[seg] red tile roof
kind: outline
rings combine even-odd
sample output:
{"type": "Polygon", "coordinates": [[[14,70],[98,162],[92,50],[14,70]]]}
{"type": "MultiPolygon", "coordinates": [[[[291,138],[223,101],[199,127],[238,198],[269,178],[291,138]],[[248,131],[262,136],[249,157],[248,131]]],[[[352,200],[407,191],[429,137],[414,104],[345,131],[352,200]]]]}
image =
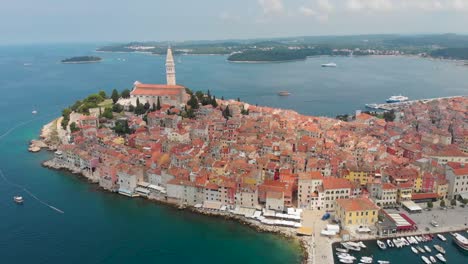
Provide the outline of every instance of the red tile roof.
{"type": "Polygon", "coordinates": [[[150,95],[154,96],[169,95],[177,95],[186,88],[182,87],[184,86],[176,85],[154,84],[143,84],[139,83],[135,85],[134,90],[130,93],[133,95],[150,95]]]}
{"type": "Polygon", "coordinates": [[[323,186],[324,190],[331,189],[339,189],[352,188],[352,184],[346,179],[341,178],[329,177],[328,178],[324,178],[323,182],[323,186]]]}
{"type": "Polygon", "coordinates": [[[373,210],[377,210],[380,208],[379,207],[375,205],[372,201],[367,198],[354,198],[350,199],[337,199],[336,201],[337,205],[344,209],[346,211],[360,211],[373,210]]]}
{"type": "Polygon", "coordinates": [[[433,198],[437,198],[440,196],[436,193],[412,193],[411,198],[413,200],[421,200],[433,198]]]}

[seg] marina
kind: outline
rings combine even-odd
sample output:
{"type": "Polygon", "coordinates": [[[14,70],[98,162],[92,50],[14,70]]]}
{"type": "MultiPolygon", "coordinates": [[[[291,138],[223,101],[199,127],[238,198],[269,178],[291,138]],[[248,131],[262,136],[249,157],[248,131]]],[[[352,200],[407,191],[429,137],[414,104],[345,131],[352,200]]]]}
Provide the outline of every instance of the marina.
{"type": "Polygon", "coordinates": [[[457,245],[456,241],[456,237],[460,235],[466,237],[468,232],[464,231],[459,231],[452,234],[447,233],[443,234],[446,238],[446,241],[442,241],[435,235],[422,235],[402,236],[391,239],[399,242],[408,241],[408,245],[400,248],[386,246],[386,250],[379,249],[379,244],[384,243],[382,239],[378,240],[374,240],[347,242],[345,243],[355,245],[361,243],[365,244],[366,248],[359,247],[359,251],[355,250],[348,253],[345,261],[354,260],[351,262],[342,262],[343,257],[338,257],[336,250],[340,243],[333,243],[334,259],[334,263],[423,263],[465,263],[468,258],[468,252],[457,245]],[[372,258],[372,262],[364,262],[365,258],[372,258]]]}
{"type": "Polygon", "coordinates": [[[389,102],[380,104],[376,103],[370,103],[365,105],[367,109],[368,108],[372,109],[388,111],[397,109],[404,106],[419,102],[427,103],[432,101],[437,100],[443,99],[464,97],[467,95],[463,95],[463,96],[440,97],[436,98],[420,99],[414,100],[408,100],[396,102],[389,102]]]}

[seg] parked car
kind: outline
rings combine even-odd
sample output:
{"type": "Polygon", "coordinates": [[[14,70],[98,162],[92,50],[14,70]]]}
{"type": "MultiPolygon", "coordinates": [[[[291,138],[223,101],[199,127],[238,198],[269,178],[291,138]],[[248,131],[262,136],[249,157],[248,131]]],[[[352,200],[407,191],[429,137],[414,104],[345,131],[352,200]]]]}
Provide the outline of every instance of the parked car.
{"type": "Polygon", "coordinates": [[[431,223],[432,226],[437,227],[439,226],[438,222],[434,220],[432,220],[431,223]]]}

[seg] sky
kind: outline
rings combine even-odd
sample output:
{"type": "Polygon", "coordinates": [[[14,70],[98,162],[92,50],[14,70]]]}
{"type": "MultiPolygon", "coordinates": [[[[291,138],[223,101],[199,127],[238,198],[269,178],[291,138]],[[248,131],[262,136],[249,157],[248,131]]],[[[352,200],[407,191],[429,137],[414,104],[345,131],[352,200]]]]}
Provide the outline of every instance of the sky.
{"type": "Polygon", "coordinates": [[[415,34],[428,33],[455,33],[468,34],[468,0],[163,0],[0,0],[0,44],[21,43],[86,42],[115,42],[155,40],[162,41],[238,39],[298,36],[371,34],[390,33],[415,34]]]}

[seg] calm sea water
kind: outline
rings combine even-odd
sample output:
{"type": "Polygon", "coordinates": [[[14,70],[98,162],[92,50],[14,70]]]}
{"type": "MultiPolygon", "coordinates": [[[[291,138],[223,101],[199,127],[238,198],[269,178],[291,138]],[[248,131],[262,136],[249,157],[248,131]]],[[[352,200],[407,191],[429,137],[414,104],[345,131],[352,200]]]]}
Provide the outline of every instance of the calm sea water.
{"type": "MultiPolygon", "coordinates": [[[[365,241],[367,248],[362,250],[359,253],[349,252],[359,260],[363,256],[373,256],[375,262],[378,260],[386,260],[392,263],[424,263],[421,257],[423,255],[427,257],[434,256],[438,253],[433,246],[435,243],[441,246],[446,250],[446,254],[444,256],[448,263],[453,264],[464,264],[468,263],[468,253],[459,248],[453,241],[453,237],[448,233],[444,234],[448,241],[444,242],[435,237],[432,241],[421,243],[417,245],[422,247],[426,245],[431,249],[431,253],[417,254],[413,253],[409,246],[401,248],[387,248],[387,250],[382,250],[377,246],[376,241],[365,241]]],[[[337,247],[343,247],[336,242],[333,246],[334,250],[337,247]]],[[[464,230],[459,233],[466,237],[468,235],[464,230]]],[[[337,264],[340,263],[336,257],[335,262],[337,264]]],[[[437,260],[438,263],[443,263],[438,260],[437,260]]]]}
{"type": "MultiPolygon", "coordinates": [[[[161,83],[165,81],[164,68],[164,57],[141,54],[122,54],[100,53],[103,63],[64,65],[58,62],[67,57],[93,54],[95,45],[0,46],[0,168],[8,179],[27,188],[40,199],[64,211],[60,214],[38,202],[21,190],[0,179],[0,263],[138,263],[145,262],[164,263],[173,262],[196,263],[297,263],[301,259],[297,245],[269,234],[260,234],[239,224],[184,212],[136,199],[131,200],[124,197],[99,191],[96,187],[66,173],[51,171],[41,167],[40,163],[49,158],[50,153],[31,154],[27,152],[27,142],[37,136],[42,125],[59,114],[62,108],[87,95],[101,89],[106,90],[130,88],[134,81],[161,83]],[[27,202],[22,206],[16,206],[11,198],[18,194],[25,196],[27,202]],[[31,116],[32,109],[38,109],[39,115],[31,116]]],[[[397,57],[335,58],[321,57],[298,62],[269,64],[244,64],[228,63],[224,56],[182,56],[177,58],[177,81],[195,90],[209,90],[219,97],[236,98],[255,104],[294,109],[304,114],[329,115],[351,112],[366,103],[382,101],[389,96],[399,93],[415,98],[468,94],[468,68],[447,62],[397,57]],[[338,68],[321,68],[320,64],[332,60],[338,64],[338,68]],[[275,95],[278,90],[289,90],[292,94],[289,98],[275,95]]]]}

